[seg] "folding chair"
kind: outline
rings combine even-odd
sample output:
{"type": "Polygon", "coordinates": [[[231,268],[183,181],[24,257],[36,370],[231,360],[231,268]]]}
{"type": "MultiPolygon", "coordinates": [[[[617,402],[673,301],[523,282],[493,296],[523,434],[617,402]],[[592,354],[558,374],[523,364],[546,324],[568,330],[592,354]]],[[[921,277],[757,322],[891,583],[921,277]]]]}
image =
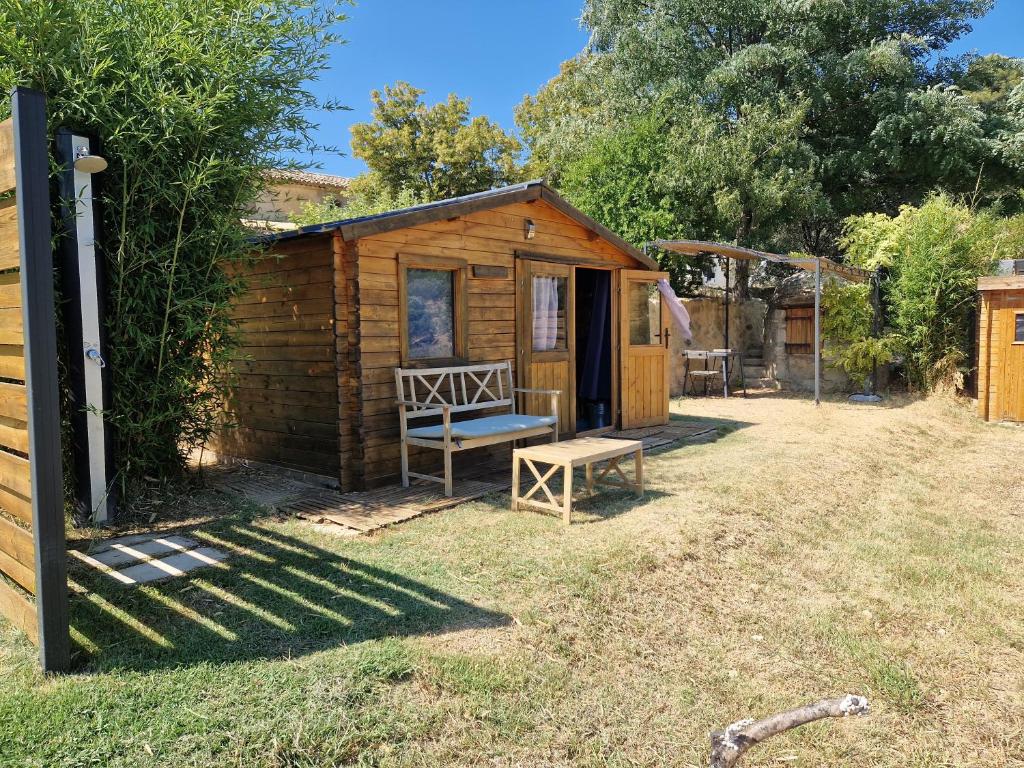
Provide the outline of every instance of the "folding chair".
{"type": "Polygon", "coordinates": [[[747,397],[747,390],[745,382],[744,362],[742,353],[732,349],[716,348],[709,353],[709,357],[718,357],[723,377],[722,385],[724,395],[726,391],[725,375],[728,375],[729,381],[733,380],[734,373],[738,371],[740,383],[744,397],[747,397]]]}
{"type": "Polygon", "coordinates": [[[689,383],[691,394],[696,394],[696,382],[699,380],[703,382],[703,396],[707,395],[709,382],[721,377],[720,357],[717,358],[702,350],[684,350],[683,354],[686,360],[684,379],[684,395],[686,391],[686,385],[689,383]],[[702,368],[694,370],[692,366],[693,361],[702,361],[702,368]]]}

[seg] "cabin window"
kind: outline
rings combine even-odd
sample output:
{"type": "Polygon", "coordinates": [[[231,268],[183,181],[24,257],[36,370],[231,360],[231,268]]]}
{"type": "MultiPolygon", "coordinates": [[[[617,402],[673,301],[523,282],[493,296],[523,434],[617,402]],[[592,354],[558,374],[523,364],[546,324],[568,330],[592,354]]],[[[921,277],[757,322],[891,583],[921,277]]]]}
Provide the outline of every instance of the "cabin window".
{"type": "Polygon", "coordinates": [[[402,348],[403,365],[411,362],[428,363],[445,363],[465,359],[465,313],[463,309],[465,297],[465,262],[456,259],[400,258],[400,292],[402,348]]]}
{"type": "Polygon", "coordinates": [[[630,345],[656,345],[661,343],[661,295],[656,283],[639,281],[628,281],[628,302],[630,345]]]}
{"type": "Polygon", "coordinates": [[[560,276],[538,275],[532,278],[533,316],[532,336],[534,352],[568,350],[567,313],[567,278],[560,276]]]}
{"type": "Polygon", "coordinates": [[[1014,343],[1024,344],[1024,312],[1018,312],[1015,316],[1015,324],[1014,343]]]}

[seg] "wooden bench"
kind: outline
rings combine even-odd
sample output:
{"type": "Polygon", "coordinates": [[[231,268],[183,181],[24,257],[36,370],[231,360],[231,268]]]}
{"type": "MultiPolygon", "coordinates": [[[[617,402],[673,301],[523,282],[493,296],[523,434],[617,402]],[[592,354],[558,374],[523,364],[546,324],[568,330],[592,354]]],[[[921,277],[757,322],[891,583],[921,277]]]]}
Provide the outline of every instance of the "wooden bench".
{"type": "Polygon", "coordinates": [[[452,454],[460,451],[550,434],[552,443],[558,441],[558,401],[561,391],[517,388],[513,386],[511,361],[502,363],[426,369],[395,368],[400,422],[402,482],[408,488],[411,477],[443,484],[447,497],[452,495],[452,454]],[[409,471],[409,446],[417,446],[444,451],[444,478],[409,471]],[[517,397],[525,396],[550,396],[550,413],[540,416],[529,415],[517,410],[517,397]],[[497,409],[506,411],[454,422],[451,416],[497,409]],[[441,418],[438,424],[410,428],[412,419],[441,418]]]}

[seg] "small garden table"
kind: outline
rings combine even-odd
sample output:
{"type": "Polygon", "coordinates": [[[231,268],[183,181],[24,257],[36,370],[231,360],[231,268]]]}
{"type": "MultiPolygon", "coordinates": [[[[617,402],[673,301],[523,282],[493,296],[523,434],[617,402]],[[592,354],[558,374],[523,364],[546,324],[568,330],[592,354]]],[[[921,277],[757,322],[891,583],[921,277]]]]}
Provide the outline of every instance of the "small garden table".
{"type": "Polygon", "coordinates": [[[571,514],[573,469],[585,466],[587,493],[592,493],[595,484],[632,489],[641,499],[644,491],[643,470],[643,449],[641,441],[597,438],[576,439],[515,449],[513,455],[512,512],[528,506],[561,514],[565,525],[569,525],[571,514]],[[520,476],[521,462],[525,464],[536,480],[531,489],[523,496],[520,492],[520,476]],[[635,479],[630,482],[619,465],[620,459],[630,455],[634,455],[635,479]],[[548,483],[560,469],[564,475],[561,501],[557,500],[548,483]],[[605,460],[609,462],[595,478],[593,464],[605,460]],[[537,464],[550,465],[543,475],[537,464]],[[542,491],[548,501],[533,498],[542,491]],[[620,479],[608,479],[609,474],[614,472],[620,479]]]}

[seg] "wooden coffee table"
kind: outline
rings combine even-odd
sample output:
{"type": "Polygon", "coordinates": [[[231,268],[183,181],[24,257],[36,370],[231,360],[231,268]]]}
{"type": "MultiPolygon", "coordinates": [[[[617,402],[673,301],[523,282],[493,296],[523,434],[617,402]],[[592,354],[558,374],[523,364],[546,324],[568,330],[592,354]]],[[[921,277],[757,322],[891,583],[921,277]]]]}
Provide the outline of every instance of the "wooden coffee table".
{"type": "Polygon", "coordinates": [[[595,484],[632,489],[642,498],[644,490],[642,441],[593,437],[576,439],[515,449],[513,453],[513,481],[511,510],[516,511],[521,508],[531,507],[562,514],[564,524],[569,525],[571,516],[573,469],[585,465],[587,492],[592,494],[595,484]],[[520,494],[520,463],[524,463],[536,481],[525,495],[520,494]],[[547,484],[560,469],[564,474],[562,497],[560,502],[547,484]],[[630,482],[619,465],[620,459],[630,455],[634,455],[635,479],[630,482]],[[595,478],[592,464],[605,460],[609,462],[595,478]],[[542,491],[548,501],[533,498],[542,491]],[[609,475],[614,472],[621,479],[609,479],[609,475]],[[549,465],[543,473],[538,464],[549,465]]]}

